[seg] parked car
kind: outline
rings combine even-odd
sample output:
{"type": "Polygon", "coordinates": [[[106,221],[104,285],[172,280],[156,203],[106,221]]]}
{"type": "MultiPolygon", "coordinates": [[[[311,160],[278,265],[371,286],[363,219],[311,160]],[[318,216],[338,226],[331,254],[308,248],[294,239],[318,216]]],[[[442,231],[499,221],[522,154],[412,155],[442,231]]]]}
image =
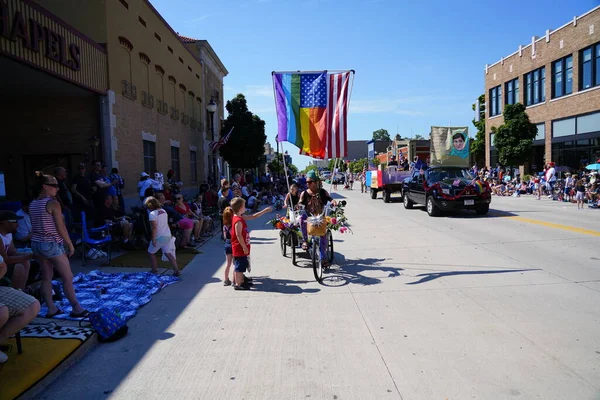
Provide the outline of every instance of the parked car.
{"type": "Polygon", "coordinates": [[[475,183],[467,167],[439,166],[434,166],[425,171],[413,171],[412,176],[404,180],[402,192],[404,207],[410,209],[416,204],[422,204],[426,206],[427,213],[431,216],[438,216],[441,211],[451,211],[463,209],[474,210],[480,215],[484,215],[488,213],[491,200],[491,191],[487,183],[475,183]]]}

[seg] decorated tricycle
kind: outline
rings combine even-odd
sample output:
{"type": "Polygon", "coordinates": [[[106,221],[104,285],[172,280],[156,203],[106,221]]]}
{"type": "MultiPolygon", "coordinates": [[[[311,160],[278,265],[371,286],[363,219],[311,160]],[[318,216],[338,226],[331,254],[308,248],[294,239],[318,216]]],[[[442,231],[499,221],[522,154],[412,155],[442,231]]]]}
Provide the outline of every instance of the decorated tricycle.
{"type": "Polygon", "coordinates": [[[323,272],[329,268],[334,259],[334,247],[332,231],[338,231],[341,233],[352,232],[347,224],[347,219],[344,214],[345,201],[341,201],[335,206],[331,205],[326,206],[323,213],[319,215],[313,215],[307,216],[301,205],[299,210],[293,212],[293,216],[278,216],[274,219],[267,222],[275,228],[280,230],[280,246],[282,255],[286,258],[288,247],[289,247],[293,264],[296,265],[296,256],[300,243],[307,242],[306,250],[312,265],[315,278],[320,283],[323,277],[323,272]],[[326,237],[326,247],[324,253],[324,257],[327,262],[324,263],[321,255],[320,247],[321,237],[326,237]],[[303,220],[306,222],[307,237],[303,238],[300,227],[303,220]]]}

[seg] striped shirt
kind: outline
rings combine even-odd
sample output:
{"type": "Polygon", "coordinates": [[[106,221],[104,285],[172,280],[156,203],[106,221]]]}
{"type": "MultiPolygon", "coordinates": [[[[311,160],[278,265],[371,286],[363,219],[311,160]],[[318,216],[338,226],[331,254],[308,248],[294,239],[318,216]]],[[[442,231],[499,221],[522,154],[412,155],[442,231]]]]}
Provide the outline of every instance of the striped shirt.
{"type": "Polygon", "coordinates": [[[47,198],[33,200],[30,205],[30,215],[32,227],[32,241],[41,242],[53,242],[62,243],[63,241],[57,230],[55,221],[53,215],[47,211],[47,203],[54,198],[46,197],[47,198]]]}

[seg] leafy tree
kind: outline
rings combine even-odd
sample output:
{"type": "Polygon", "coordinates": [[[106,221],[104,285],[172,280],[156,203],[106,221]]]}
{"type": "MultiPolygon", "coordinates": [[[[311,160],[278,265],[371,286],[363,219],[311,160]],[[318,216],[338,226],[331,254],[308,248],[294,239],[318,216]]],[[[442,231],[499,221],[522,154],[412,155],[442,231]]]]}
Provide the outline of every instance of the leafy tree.
{"type": "Polygon", "coordinates": [[[249,111],[244,94],[239,94],[231,100],[227,101],[226,108],[228,112],[228,116],[224,123],[221,132],[221,138],[229,132],[233,126],[235,128],[227,143],[219,149],[220,153],[227,163],[233,168],[254,168],[259,166],[264,152],[264,146],[266,141],[265,128],[265,122],[258,116],[249,111]]]}
{"type": "Polygon", "coordinates": [[[422,135],[418,134],[417,133],[414,137],[415,140],[423,140],[426,138],[422,135]]]}
{"type": "Polygon", "coordinates": [[[372,139],[375,140],[380,140],[391,141],[390,135],[386,129],[379,129],[375,131],[374,130],[372,139]]]}
{"type": "Polygon", "coordinates": [[[397,141],[401,140],[401,136],[400,134],[396,134],[395,136],[395,140],[397,141]]]}
{"type": "Polygon", "coordinates": [[[525,111],[525,105],[519,103],[512,105],[506,105],[503,114],[505,123],[497,128],[492,128],[495,144],[498,150],[499,160],[502,165],[509,165],[511,166],[522,165],[530,158],[533,141],[537,133],[537,129],[536,125],[530,122],[529,117],[525,111]]]}
{"type": "MultiPolygon", "coordinates": [[[[472,120],[473,124],[477,130],[475,138],[472,143],[471,148],[471,152],[475,157],[478,162],[484,159],[485,153],[485,139],[486,135],[485,128],[485,94],[480,95],[478,100],[480,105],[480,114],[478,123],[475,119],[472,120]]],[[[472,104],[472,108],[474,112],[476,109],[476,104],[472,104]]]]}

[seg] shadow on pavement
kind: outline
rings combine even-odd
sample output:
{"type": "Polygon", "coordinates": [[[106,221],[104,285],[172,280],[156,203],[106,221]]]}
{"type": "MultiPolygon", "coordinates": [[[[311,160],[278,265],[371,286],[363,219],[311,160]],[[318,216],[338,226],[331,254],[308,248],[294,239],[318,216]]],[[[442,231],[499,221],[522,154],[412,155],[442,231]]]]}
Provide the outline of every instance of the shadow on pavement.
{"type": "MultiPolygon", "coordinates": [[[[461,210],[453,212],[449,212],[442,215],[452,218],[463,219],[467,219],[474,218],[472,219],[483,218],[496,218],[515,217],[520,215],[515,213],[532,213],[543,212],[541,211],[515,211],[511,212],[491,209],[487,215],[478,215],[475,211],[469,210],[461,210]]],[[[424,207],[422,211],[426,211],[424,207]]]]}
{"type": "Polygon", "coordinates": [[[321,289],[315,288],[304,289],[297,285],[310,283],[312,281],[304,281],[281,279],[275,279],[265,276],[256,276],[252,278],[254,284],[251,290],[255,291],[273,293],[292,294],[313,293],[317,293],[321,289]]]}
{"type": "Polygon", "coordinates": [[[496,274],[509,273],[520,272],[535,271],[541,269],[519,269],[515,270],[490,270],[468,271],[452,271],[432,273],[425,273],[414,276],[417,277],[422,277],[419,281],[406,283],[408,285],[413,285],[425,283],[437,279],[449,276],[466,275],[475,275],[496,274]]]}
{"type": "Polygon", "coordinates": [[[338,269],[333,268],[327,271],[322,283],[325,286],[339,287],[347,285],[351,283],[366,286],[378,284],[383,281],[379,278],[364,276],[364,272],[376,271],[387,272],[387,278],[397,277],[401,275],[400,271],[405,270],[401,268],[379,265],[387,259],[383,258],[347,259],[342,255],[336,252],[335,256],[334,265],[339,265],[338,269]]]}

